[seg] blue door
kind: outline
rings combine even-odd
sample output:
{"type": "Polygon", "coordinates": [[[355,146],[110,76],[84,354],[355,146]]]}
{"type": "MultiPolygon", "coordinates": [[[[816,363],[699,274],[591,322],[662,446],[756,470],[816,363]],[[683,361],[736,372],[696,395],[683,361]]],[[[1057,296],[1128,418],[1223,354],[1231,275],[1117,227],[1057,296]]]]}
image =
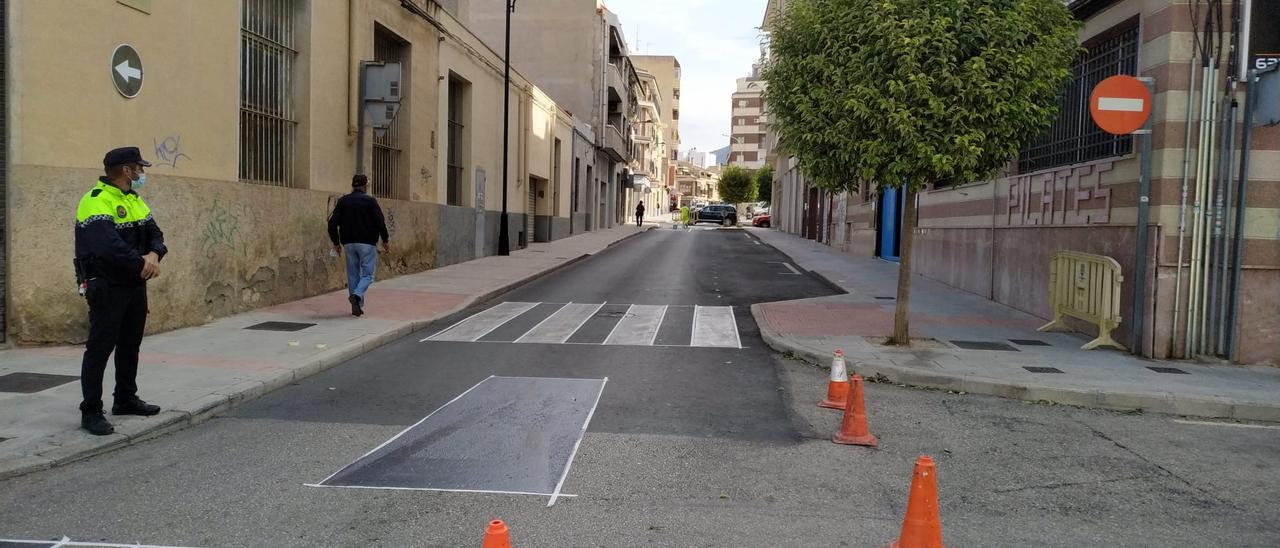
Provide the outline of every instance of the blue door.
{"type": "Polygon", "coordinates": [[[900,237],[902,221],[903,199],[905,193],[895,188],[887,188],[882,191],[880,199],[880,213],[878,227],[879,237],[878,248],[880,257],[885,260],[899,262],[900,237]]]}

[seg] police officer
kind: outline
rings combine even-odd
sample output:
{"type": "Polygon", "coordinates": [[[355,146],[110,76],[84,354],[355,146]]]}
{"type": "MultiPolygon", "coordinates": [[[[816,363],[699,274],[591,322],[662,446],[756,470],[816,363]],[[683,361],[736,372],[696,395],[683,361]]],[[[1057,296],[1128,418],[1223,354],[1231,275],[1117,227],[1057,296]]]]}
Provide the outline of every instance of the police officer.
{"type": "Polygon", "coordinates": [[[103,160],[105,174],[79,202],[75,232],[76,266],[89,307],[90,333],[83,358],[81,377],[83,400],[80,406],[83,428],[95,435],[108,435],[115,431],[103,414],[103,378],[109,356],[115,351],[115,387],[112,411],[114,415],[156,415],[161,409],[145,402],[137,396],[136,376],[141,343],[148,311],[146,282],[160,274],[159,262],[167,252],[162,233],[145,203],[136,192],[146,181],[145,167],[152,165],[142,159],[138,147],[124,147],[108,151],[103,160]]]}

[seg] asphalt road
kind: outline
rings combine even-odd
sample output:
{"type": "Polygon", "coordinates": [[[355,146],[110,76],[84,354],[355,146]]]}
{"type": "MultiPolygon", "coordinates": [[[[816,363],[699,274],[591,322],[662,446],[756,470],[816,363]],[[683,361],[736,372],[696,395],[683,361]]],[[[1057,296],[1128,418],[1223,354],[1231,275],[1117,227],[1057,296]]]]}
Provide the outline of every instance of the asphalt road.
{"type": "MultiPolygon", "coordinates": [[[[949,546],[1275,546],[1280,538],[1272,497],[1279,487],[1280,430],[1274,426],[1205,424],[1166,416],[1115,413],[869,384],[866,396],[872,431],[880,437],[880,449],[838,446],[829,442],[840,413],[815,407],[825,388],[825,372],[773,354],[764,346],[746,308],[752,303],[827,295],[831,290],[818,280],[786,267],[787,258],[738,230],[657,230],[308,380],[260,398],[202,425],[79,463],[0,482],[0,538],[62,538],[191,546],[453,546],[478,544],[488,519],[505,519],[516,546],[884,546],[900,528],[913,461],[921,453],[937,458],[944,539],[949,546]],[[493,375],[515,377],[608,379],[564,483],[561,499],[548,509],[546,496],[311,487],[493,375]],[[529,308],[471,342],[429,341],[471,314],[487,313],[506,303],[529,303],[529,308]],[[574,311],[564,303],[597,305],[560,344],[514,342],[552,327],[574,311]],[[663,311],[648,345],[608,344],[648,310],[663,311]],[[720,307],[732,307],[735,347],[689,346],[697,341],[723,341],[720,307]]],[[[509,431],[563,431],[555,414],[539,414],[535,406],[492,428],[492,436],[455,423],[421,437],[441,445],[401,453],[434,462],[556,461],[509,431]]],[[[483,409],[482,388],[458,401],[483,409]]],[[[489,479],[518,473],[495,468],[489,479]]]]}

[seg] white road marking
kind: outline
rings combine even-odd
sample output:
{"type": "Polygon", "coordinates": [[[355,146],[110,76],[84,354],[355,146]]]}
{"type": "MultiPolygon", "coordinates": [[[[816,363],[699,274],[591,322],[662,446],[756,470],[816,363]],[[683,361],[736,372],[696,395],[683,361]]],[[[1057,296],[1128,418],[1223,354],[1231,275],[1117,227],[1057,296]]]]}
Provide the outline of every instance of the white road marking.
{"type": "Polygon", "coordinates": [[[527,332],[514,341],[520,343],[564,343],[601,308],[603,304],[570,303],[561,308],[537,326],[527,332]]]}
{"type": "MultiPolygon", "coordinates": [[[[554,493],[543,493],[512,491],[482,490],[453,489],[431,488],[399,487],[365,486],[330,485],[313,484],[304,483],[303,485],[308,487],[323,488],[354,489],[388,490],[403,491],[455,492],[462,493],[489,494],[526,495],[537,496],[544,496],[549,497],[555,495],[554,493]]],[[[571,494],[557,494],[558,497],[576,497],[579,495],[571,494]]]]}
{"type": "Polygon", "coordinates": [[[1180,424],[1193,425],[1216,426],[1221,426],[1238,428],[1257,429],[1263,429],[1280,430],[1280,425],[1264,425],[1239,423],[1221,422],[1175,419],[1172,421],[1180,424]]]}
{"type": "Polygon", "coordinates": [[[476,314],[441,332],[419,342],[424,342],[428,340],[439,341],[474,342],[509,321],[535,307],[539,303],[505,302],[476,314]]]}
{"type": "Polygon", "coordinates": [[[608,381],[608,376],[602,380],[597,397],[590,411],[583,424],[578,438],[574,445],[561,477],[546,507],[552,507],[560,496],[560,492],[568,475],[574,459],[603,393],[603,391],[608,381]]]}
{"type": "Polygon", "coordinates": [[[802,273],[797,269],[789,262],[783,262],[771,261],[770,264],[779,264],[785,266],[791,272],[784,272],[778,274],[782,275],[802,275],[802,273]]]}
{"type": "Polygon", "coordinates": [[[1140,112],[1144,111],[1144,99],[1108,97],[1098,97],[1098,110],[1107,111],[1140,112]]]}
{"type": "Polygon", "coordinates": [[[734,348],[741,348],[739,337],[732,307],[724,306],[695,306],[694,321],[694,326],[691,338],[691,346],[734,348]]]}
{"type": "Polygon", "coordinates": [[[615,327],[613,331],[606,339],[603,344],[608,345],[639,345],[643,346],[652,345],[667,310],[667,306],[655,305],[632,305],[627,314],[615,327]]]}
{"type": "Polygon", "coordinates": [[[339,469],[318,483],[323,484],[344,470],[389,444],[402,436],[406,433],[424,422],[442,409],[455,402],[478,387],[485,382],[486,382],[496,377],[491,375],[460,394],[448,402],[439,407],[417,422],[398,433],[394,436],[368,452],[352,461],[351,463],[339,469]]]}
{"type": "Polygon", "coordinates": [[[91,542],[84,542],[74,541],[64,535],[60,541],[40,540],[6,539],[0,538],[0,543],[19,544],[28,544],[38,546],[43,546],[47,545],[50,548],[73,547],[125,548],[191,548],[189,547],[152,545],[133,543],[129,544],[115,543],[91,542]]]}

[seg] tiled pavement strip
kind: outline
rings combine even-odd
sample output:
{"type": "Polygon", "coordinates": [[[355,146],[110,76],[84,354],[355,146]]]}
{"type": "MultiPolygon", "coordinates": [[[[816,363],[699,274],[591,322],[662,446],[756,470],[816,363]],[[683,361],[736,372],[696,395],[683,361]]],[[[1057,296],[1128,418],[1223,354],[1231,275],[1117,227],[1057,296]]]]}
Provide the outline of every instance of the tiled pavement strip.
{"type": "MultiPolygon", "coordinates": [[[[140,396],[165,410],[155,417],[108,417],[116,427],[115,435],[93,437],[79,429],[80,385],[76,380],[32,393],[0,392],[0,479],[58,465],[186,427],[243,402],[325,370],[417,330],[431,322],[463,310],[642,232],[635,226],[621,226],[516,250],[508,257],[494,256],[376,282],[368,293],[366,315],[353,319],[344,290],[216,320],[208,324],[149,336],[143,342],[139,374],[140,396]],[[270,321],[316,324],[294,332],[245,329],[270,321]]],[[[14,372],[78,376],[83,346],[0,349],[0,377],[14,372]]],[[[109,393],[113,385],[113,368],[109,366],[104,389],[109,393]]],[[[153,296],[152,304],[163,306],[163,297],[153,296]]]]}
{"type": "Polygon", "coordinates": [[[793,258],[794,262],[849,292],[843,295],[755,305],[751,308],[765,342],[775,349],[829,368],[834,349],[843,349],[851,371],[865,376],[916,386],[1082,406],[1232,419],[1280,421],[1280,368],[1149,360],[1110,349],[1083,351],[1078,348],[1090,338],[1076,333],[1037,333],[1044,320],[924,277],[914,277],[911,292],[911,325],[914,342],[911,348],[886,347],[882,343],[892,331],[898,265],[870,258],[856,257],[800,237],[771,230],[749,229],[755,236],[793,258]],[[950,341],[1003,342],[1009,350],[965,350],[950,341]],[[1170,367],[1188,374],[1157,372],[1151,367],[1170,367]],[[1053,367],[1063,372],[1034,372],[1026,368],[1053,367]],[[1048,346],[1031,346],[1028,341],[1043,341],[1048,346]]]}

